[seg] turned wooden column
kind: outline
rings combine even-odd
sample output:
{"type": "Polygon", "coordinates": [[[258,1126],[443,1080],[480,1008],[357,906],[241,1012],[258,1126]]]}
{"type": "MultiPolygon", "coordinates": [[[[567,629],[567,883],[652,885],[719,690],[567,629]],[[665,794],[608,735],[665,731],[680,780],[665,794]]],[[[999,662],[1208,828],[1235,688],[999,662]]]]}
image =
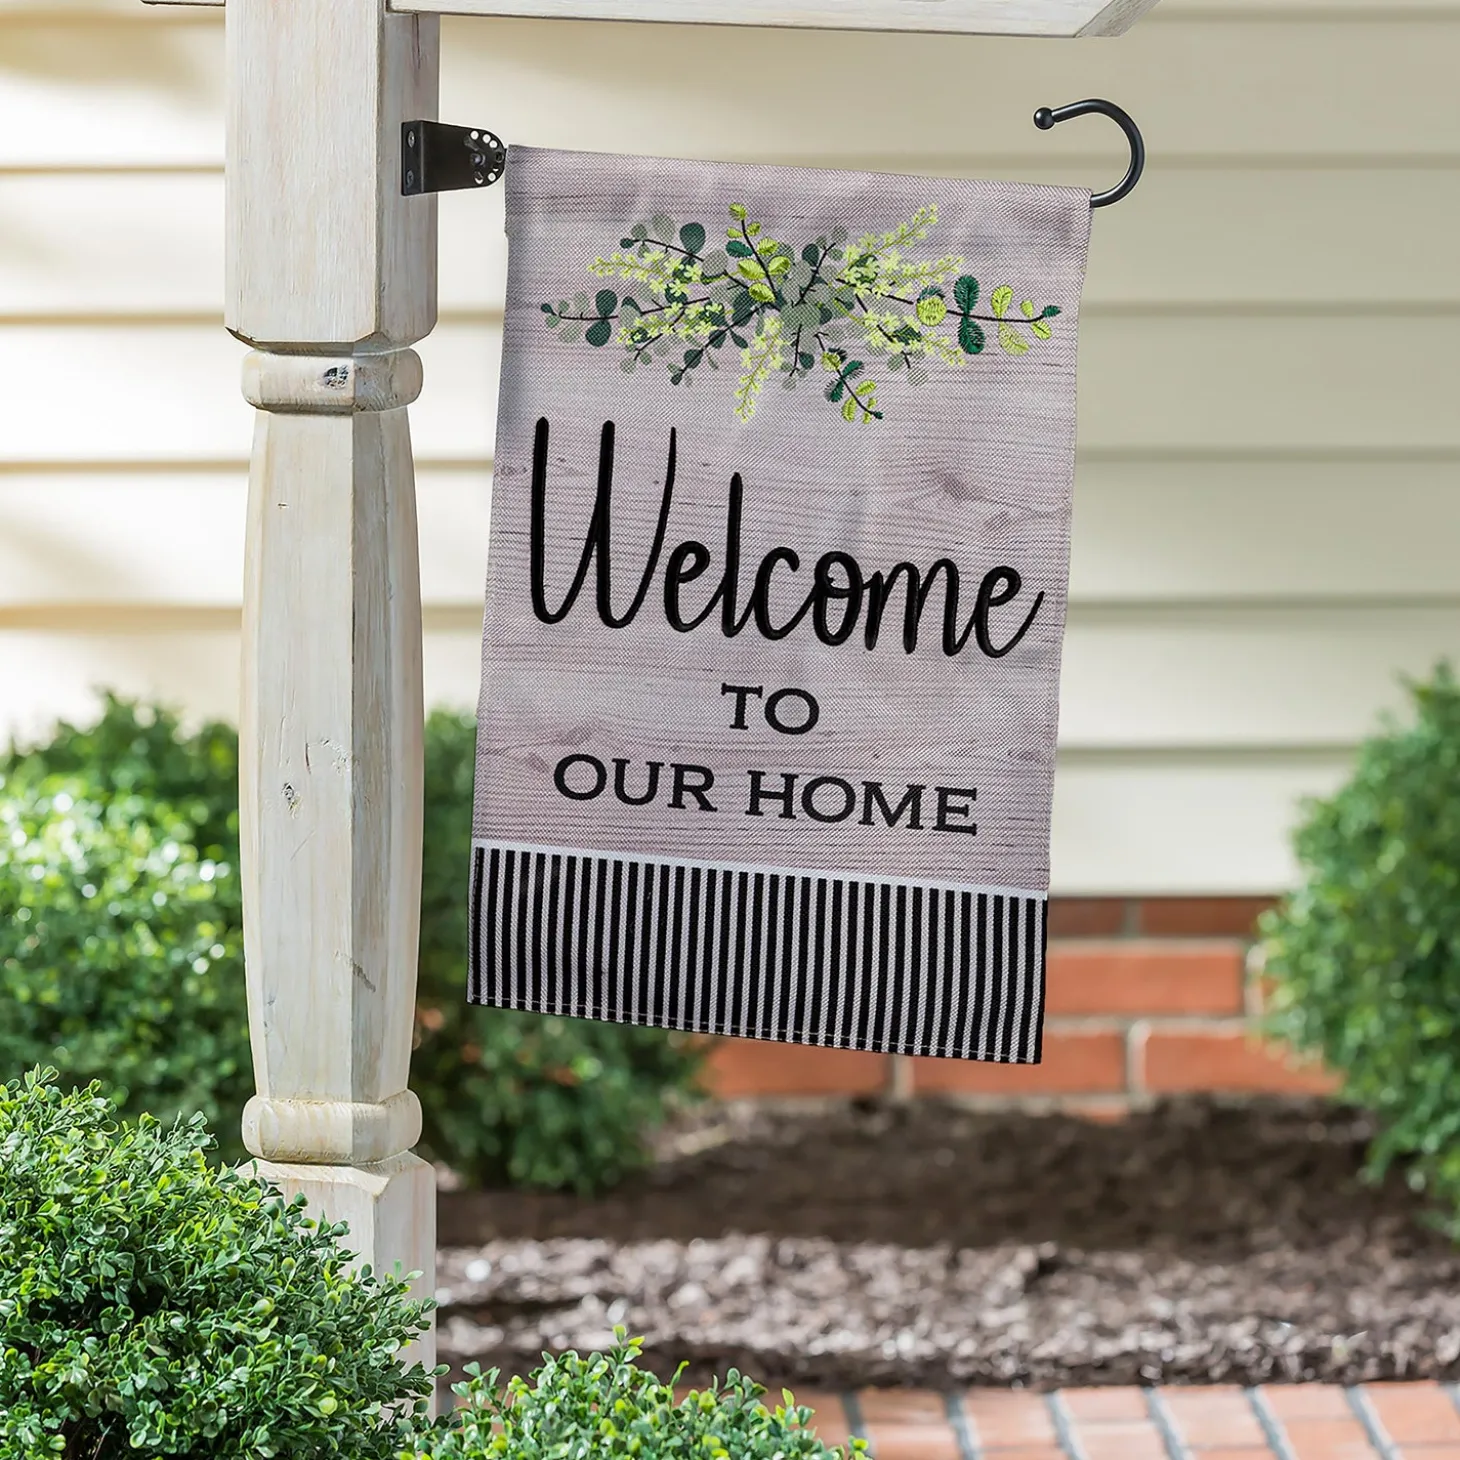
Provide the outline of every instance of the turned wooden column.
{"type": "MultiPolygon", "coordinates": [[[[227,29],[227,327],[248,345],[243,392],[258,410],[250,481],[244,617],[241,798],[245,936],[251,1038],[257,1089],[244,1114],[243,1139],[267,1175],[350,1229],[349,1245],[376,1270],[420,1270],[420,1295],[434,1291],[434,1173],[410,1151],[420,1132],[420,1107],[407,1086],[416,978],[422,823],[421,617],[412,459],[406,408],[421,388],[420,360],[409,347],[435,323],[435,199],[400,196],[400,122],[436,114],[437,20],[386,14],[381,0],[228,0],[227,29]]],[[[433,1334],[408,1355],[433,1362],[433,1334]]]]}

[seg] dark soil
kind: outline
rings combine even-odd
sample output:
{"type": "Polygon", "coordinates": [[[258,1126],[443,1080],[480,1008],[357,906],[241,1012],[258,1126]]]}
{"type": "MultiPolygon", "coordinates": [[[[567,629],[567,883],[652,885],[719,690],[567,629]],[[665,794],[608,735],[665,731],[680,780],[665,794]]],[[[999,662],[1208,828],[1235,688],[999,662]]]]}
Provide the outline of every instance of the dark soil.
{"type": "Polygon", "coordinates": [[[1423,1220],[1424,1206],[1398,1175],[1376,1187],[1359,1179],[1370,1128],[1362,1117],[1320,1102],[1175,1102],[1109,1126],[1066,1117],[961,1110],[927,1103],[804,1116],[719,1112],[673,1134],[654,1168],[602,1199],[527,1193],[442,1193],[442,1355],[528,1369],[545,1349],[601,1347],[617,1321],[648,1337],[648,1357],[662,1370],[688,1358],[697,1378],[736,1364],[775,1387],[847,1388],[864,1384],[1220,1382],[1460,1376],[1460,1252],[1423,1220]]]}

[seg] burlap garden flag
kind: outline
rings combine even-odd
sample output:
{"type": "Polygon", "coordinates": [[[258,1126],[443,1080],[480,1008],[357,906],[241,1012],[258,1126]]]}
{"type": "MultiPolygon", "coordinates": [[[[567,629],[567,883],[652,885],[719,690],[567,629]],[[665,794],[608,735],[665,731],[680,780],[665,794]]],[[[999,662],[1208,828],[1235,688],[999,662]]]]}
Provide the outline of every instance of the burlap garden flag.
{"type": "Polygon", "coordinates": [[[471,892],[471,1000],[499,1006],[852,1048],[1019,1062],[1039,1059],[1052,776],[1066,595],[1075,419],[1076,328],[1090,217],[1088,192],[1042,187],[512,149],[506,171],[510,257],[483,650],[471,892]]]}

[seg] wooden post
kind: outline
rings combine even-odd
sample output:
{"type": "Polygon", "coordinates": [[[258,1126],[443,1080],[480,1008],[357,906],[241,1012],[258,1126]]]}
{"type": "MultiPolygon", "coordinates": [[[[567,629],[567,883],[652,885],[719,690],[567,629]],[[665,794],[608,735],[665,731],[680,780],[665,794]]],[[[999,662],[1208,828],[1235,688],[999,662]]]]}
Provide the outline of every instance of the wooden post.
{"type": "MultiPolygon", "coordinates": [[[[435,323],[436,201],[400,195],[400,122],[436,114],[438,38],[435,18],[386,14],[383,0],[231,0],[227,7],[227,327],[249,345],[243,391],[258,410],[251,474],[244,618],[241,805],[246,962],[256,1093],[244,1113],[243,1139],[265,1173],[333,1220],[349,1221],[351,1247],[376,1270],[420,1270],[419,1294],[434,1291],[434,1173],[410,1149],[420,1134],[420,1105],[407,1087],[416,977],[422,819],[421,619],[412,461],[406,408],[421,388],[420,360],[409,347],[435,323]]],[[[434,1362],[434,1332],[407,1356],[434,1362]]]]}

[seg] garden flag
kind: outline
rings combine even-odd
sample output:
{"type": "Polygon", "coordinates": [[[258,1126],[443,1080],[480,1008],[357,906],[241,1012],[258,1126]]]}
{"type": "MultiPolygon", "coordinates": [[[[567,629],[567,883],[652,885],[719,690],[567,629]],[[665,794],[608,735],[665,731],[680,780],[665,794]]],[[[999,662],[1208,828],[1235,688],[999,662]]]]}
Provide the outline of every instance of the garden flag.
{"type": "Polygon", "coordinates": [[[488,1005],[857,1049],[1017,1062],[1040,1059],[1051,798],[1074,467],[1076,327],[1090,221],[1089,192],[1048,187],[513,149],[506,166],[509,262],[483,649],[471,886],[471,1000],[488,1005]]]}

